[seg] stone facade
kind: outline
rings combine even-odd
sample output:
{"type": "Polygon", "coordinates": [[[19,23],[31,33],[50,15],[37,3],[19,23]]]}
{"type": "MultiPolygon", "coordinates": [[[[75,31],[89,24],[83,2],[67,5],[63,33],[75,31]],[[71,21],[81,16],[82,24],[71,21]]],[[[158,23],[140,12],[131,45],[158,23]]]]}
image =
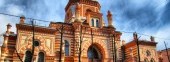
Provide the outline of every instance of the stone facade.
{"type": "MultiPolygon", "coordinates": [[[[1,56],[1,61],[10,61],[17,62],[21,60],[24,61],[28,59],[26,58],[31,58],[26,54],[33,52],[32,42],[33,40],[33,32],[34,34],[34,42],[35,42],[39,43],[37,44],[39,45],[34,47],[34,52],[33,61],[39,61],[39,58],[43,58],[39,55],[43,55],[44,57],[43,56],[44,61],[49,62],[58,62],[60,54],[60,45],[61,47],[62,45],[61,59],[62,61],[67,62],[77,62],[78,60],[79,54],[81,50],[81,56],[81,61],[86,62],[91,61],[91,60],[88,55],[91,54],[87,51],[91,51],[90,47],[94,48],[98,54],[96,54],[98,58],[94,58],[94,61],[98,61],[103,62],[113,61],[112,58],[113,53],[112,51],[114,47],[113,46],[113,39],[111,39],[114,34],[115,38],[115,39],[117,46],[116,48],[119,49],[121,45],[120,40],[121,33],[117,31],[116,30],[113,26],[104,26],[104,21],[102,17],[102,13],[100,13],[100,5],[97,1],[85,0],[69,0],[69,1],[65,9],[66,11],[65,21],[64,23],[56,22],[50,22],[49,27],[35,26],[25,23],[25,17],[20,17],[20,23],[16,25],[17,30],[17,34],[12,33],[10,30],[12,26],[8,25],[7,26],[7,31],[5,35],[4,33],[4,43],[1,50],[2,52],[1,56]],[[69,41],[68,42],[69,47],[67,49],[65,41],[69,41]],[[61,38],[61,34],[63,34],[62,39],[62,41],[61,38]],[[80,51],[79,49],[81,45],[81,49],[80,51]],[[83,38],[80,39],[81,35],[83,38]],[[63,44],[61,45],[61,40],[62,42],[63,44]],[[19,60],[18,56],[19,57],[21,58],[19,60]]],[[[108,15],[109,22],[112,21],[112,16],[109,10],[108,15]]],[[[119,51],[121,50],[117,50],[117,52],[119,51]]],[[[112,25],[112,23],[109,24],[112,25]]],[[[116,54],[119,55],[119,53],[116,54]]]]}

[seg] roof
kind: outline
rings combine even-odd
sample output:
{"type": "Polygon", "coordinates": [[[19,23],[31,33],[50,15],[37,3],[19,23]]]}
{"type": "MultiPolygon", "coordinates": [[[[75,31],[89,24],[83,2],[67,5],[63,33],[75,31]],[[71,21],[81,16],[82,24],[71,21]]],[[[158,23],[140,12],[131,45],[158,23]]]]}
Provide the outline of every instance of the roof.
{"type": "MultiPolygon", "coordinates": [[[[56,30],[57,29],[55,29],[48,27],[35,25],[34,28],[35,26],[35,31],[37,32],[41,32],[50,34],[54,34],[56,30]]],[[[32,31],[33,29],[31,24],[16,24],[17,30],[25,30],[32,31]]]]}
{"type": "MultiPolygon", "coordinates": [[[[138,43],[139,41],[139,45],[143,45],[152,46],[156,46],[157,42],[153,42],[145,40],[139,40],[138,43]]],[[[125,44],[124,46],[127,48],[132,47],[132,46],[137,45],[136,41],[134,40],[130,42],[125,44]]]]}
{"type": "MultiPolygon", "coordinates": [[[[162,49],[164,50],[160,50],[159,52],[164,51],[166,51],[166,49],[162,49]]],[[[170,51],[170,48],[167,48],[168,51],[170,51]]]]}

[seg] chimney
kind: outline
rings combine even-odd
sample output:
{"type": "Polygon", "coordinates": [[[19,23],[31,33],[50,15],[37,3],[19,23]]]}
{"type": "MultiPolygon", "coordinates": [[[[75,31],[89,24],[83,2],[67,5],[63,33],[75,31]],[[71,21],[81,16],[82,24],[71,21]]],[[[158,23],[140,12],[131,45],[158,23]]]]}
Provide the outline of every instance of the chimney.
{"type": "Polygon", "coordinates": [[[155,39],[152,35],[150,38],[151,42],[155,42],[155,39]]]}
{"type": "Polygon", "coordinates": [[[107,17],[108,21],[108,25],[109,27],[113,27],[112,23],[113,19],[112,21],[112,15],[110,11],[108,11],[107,17]]]}
{"type": "Polygon", "coordinates": [[[12,27],[8,22],[7,27],[7,29],[6,34],[10,34],[11,28],[12,27]]]}
{"type": "Polygon", "coordinates": [[[25,22],[25,16],[21,16],[20,19],[20,24],[24,24],[25,22]]]}
{"type": "Polygon", "coordinates": [[[137,33],[135,31],[133,34],[134,40],[137,40],[137,33]]]}

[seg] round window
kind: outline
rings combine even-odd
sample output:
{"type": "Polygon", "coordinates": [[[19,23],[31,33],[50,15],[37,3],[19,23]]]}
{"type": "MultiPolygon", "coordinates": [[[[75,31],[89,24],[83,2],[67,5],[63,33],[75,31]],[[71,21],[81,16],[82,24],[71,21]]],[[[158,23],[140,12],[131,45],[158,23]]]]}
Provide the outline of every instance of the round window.
{"type": "Polygon", "coordinates": [[[34,46],[39,46],[39,42],[38,41],[34,41],[34,46]]]}

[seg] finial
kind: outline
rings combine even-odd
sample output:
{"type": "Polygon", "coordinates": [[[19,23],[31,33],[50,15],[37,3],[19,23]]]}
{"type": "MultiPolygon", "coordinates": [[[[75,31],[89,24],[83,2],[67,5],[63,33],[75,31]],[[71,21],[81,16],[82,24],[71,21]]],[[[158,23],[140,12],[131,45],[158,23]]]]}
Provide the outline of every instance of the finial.
{"type": "Polygon", "coordinates": [[[109,9],[108,11],[107,17],[108,21],[108,25],[109,27],[113,27],[112,22],[113,22],[112,17],[112,15],[109,9]]]}
{"type": "Polygon", "coordinates": [[[10,23],[8,23],[7,26],[9,28],[11,28],[12,27],[10,23]]]}
{"type": "Polygon", "coordinates": [[[151,41],[151,42],[155,42],[155,40],[153,36],[150,37],[151,41]]]}
{"type": "Polygon", "coordinates": [[[137,38],[137,33],[135,31],[133,34],[134,40],[138,39],[137,38]]]}
{"type": "Polygon", "coordinates": [[[76,9],[79,10],[80,10],[80,4],[78,3],[76,3],[76,9]]]}
{"type": "Polygon", "coordinates": [[[24,24],[25,20],[25,16],[21,16],[20,19],[20,24],[24,24]]]}
{"type": "Polygon", "coordinates": [[[108,11],[108,15],[111,15],[111,13],[109,9],[108,11]]]}
{"type": "Polygon", "coordinates": [[[12,26],[11,27],[10,23],[7,24],[7,29],[6,33],[9,34],[10,32],[10,30],[12,26]]]}

